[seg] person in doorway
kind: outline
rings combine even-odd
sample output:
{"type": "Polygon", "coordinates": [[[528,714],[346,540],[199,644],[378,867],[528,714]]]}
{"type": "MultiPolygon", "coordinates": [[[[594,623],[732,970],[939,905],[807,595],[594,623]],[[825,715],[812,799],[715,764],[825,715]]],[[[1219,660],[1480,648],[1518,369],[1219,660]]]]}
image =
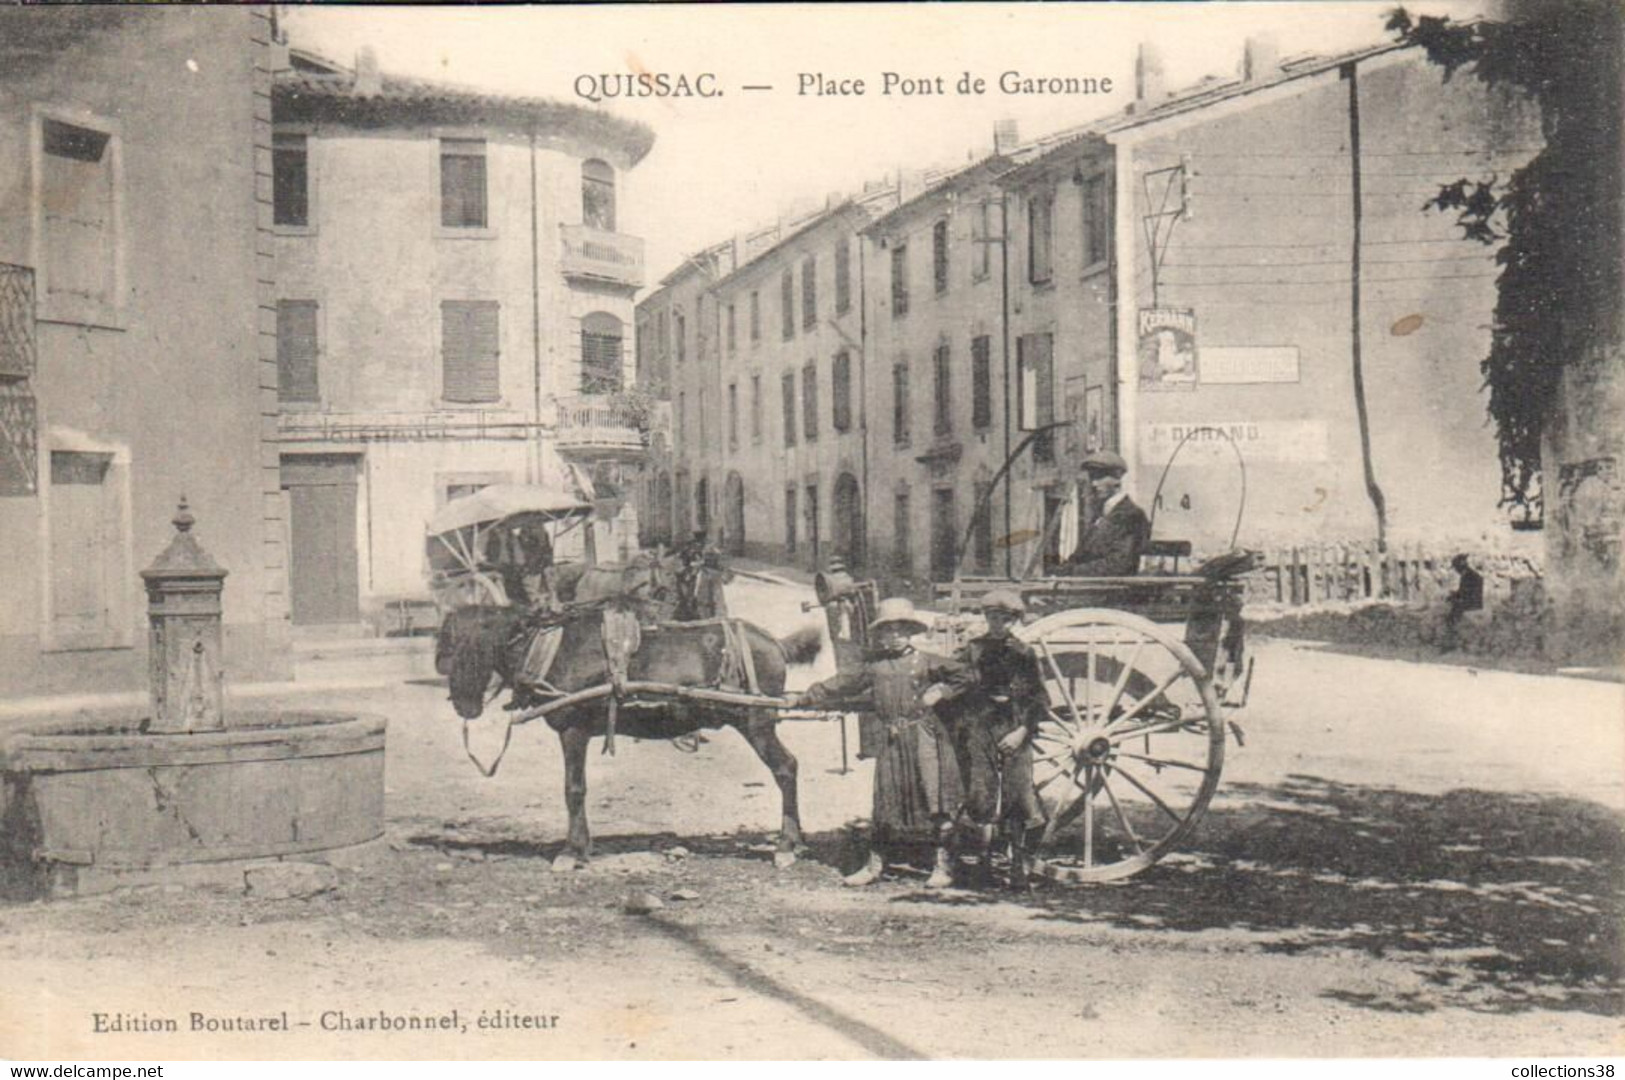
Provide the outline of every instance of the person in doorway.
{"type": "Polygon", "coordinates": [[[1000,589],[986,594],[981,605],[988,631],[967,643],[956,656],[956,670],[924,698],[929,705],[940,692],[939,712],[951,720],[964,786],[964,820],[976,829],[980,840],[980,866],[984,880],[990,879],[994,844],[1001,830],[1012,846],[1008,884],[1013,888],[1025,888],[1029,868],[1026,840],[1030,830],[1044,825],[1044,815],[1034,787],[1033,747],[1048,701],[1036,652],[1013,633],[1027,611],[1019,593],[1000,589]]]}
{"type": "Polygon", "coordinates": [[[1137,575],[1141,557],[1149,546],[1151,531],[1149,519],[1122,488],[1127,466],[1123,458],[1112,451],[1096,451],[1087,455],[1081,463],[1089,494],[1087,521],[1081,532],[1077,549],[1060,567],[1064,576],[1097,577],[1120,577],[1137,575]]]}
{"type": "Polygon", "coordinates": [[[934,866],[925,886],[932,889],[948,888],[953,882],[952,841],[953,821],[961,805],[961,775],[950,733],[921,695],[929,687],[953,674],[949,660],[915,650],[909,640],[928,629],[907,598],[883,599],[869,628],[873,646],[862,668],[815,684],[795,700],[799,707],[873,712],[884,729],[884,741],[876,756],[869,845],[864,866],[843,880],[847,886],[867,886],[880,880],[899,845],[925,834],[935,843],[934,866]]]}

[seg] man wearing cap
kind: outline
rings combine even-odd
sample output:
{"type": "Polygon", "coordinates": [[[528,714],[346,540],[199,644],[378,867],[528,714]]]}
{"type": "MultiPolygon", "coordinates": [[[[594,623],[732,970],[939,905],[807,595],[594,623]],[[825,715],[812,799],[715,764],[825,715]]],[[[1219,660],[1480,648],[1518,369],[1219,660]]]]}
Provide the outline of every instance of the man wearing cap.
{"type": "Polygon", "coordinates": [[[1149,545],[1151,530],[1148,518],[1121,487],[1127,468],[1124,458],[1111,451],[1095,451],[1083,458],[1081,468],[1088,480],[1092,513],[1081,533],[1077,550],[1062,564],[1061,573],[1067,576],[1096,577],[1132,576],[1138,573],[1141,556],[1149,545]]]}
{"type": "Polygon", "coordinates": [[[950,733],[921,696],[924,690],[952,674],[953,666],[943,658],[914,650],[909,639],[929,629],[907,598],[883,599],[869,628],[873,645],[861,670],[847,672],[815,684],[797,698],[797,705],[810,708],[863,710],[873,713],[885,730],[884,743],[876,757],[871,818],[873,833],[865,865],[843,880],[847,886],[865,886],[879,880],[896,845],[926,833],[936,845],[935,863],[926,887],[945,888],[952,884],[952,824],[961,804],[961,776],[950,733]]]}
{"type": "Polygon", "coordinates": [[[1001,825],[1014,847],[1010,873],[1011,887],[1024,885],[1027,869],[1024,841],[1028,831],[1045,823],[1033,782],[1033,743],[1048,700],[1036,652],[1012,632],[1026,612],[1025,603],[1017,592],[1000,589],[985,594],[981,605],[988,631],[967,643],[956,656],[956,669],[943,681],[940,711],[952,722],[965,790],[965,818],[979,829],[983,875],[990,871],[993,843],[1001,825]]]}

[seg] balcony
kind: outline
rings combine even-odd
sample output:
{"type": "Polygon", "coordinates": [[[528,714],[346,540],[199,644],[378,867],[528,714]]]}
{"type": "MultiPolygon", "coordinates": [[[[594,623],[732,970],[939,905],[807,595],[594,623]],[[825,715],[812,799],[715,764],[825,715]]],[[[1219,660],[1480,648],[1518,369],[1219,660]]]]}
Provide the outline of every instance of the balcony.
{"type": "Polygon", "coordinates": [[[603,231],[584,225],[561,225],[562,250],[561,269],[564,276],[571,279],[635,289],[644,285],[644,267],[643,240],[638,237],[603,231]]]}
{"type": "Polygon", "coordinates": [[[617,395],[581,395],[556,400],[555,445],[561,456],[573,461],[641,461],[647,453],[648,433],[655,419],[649,407],[636,399],[617,395]]]}

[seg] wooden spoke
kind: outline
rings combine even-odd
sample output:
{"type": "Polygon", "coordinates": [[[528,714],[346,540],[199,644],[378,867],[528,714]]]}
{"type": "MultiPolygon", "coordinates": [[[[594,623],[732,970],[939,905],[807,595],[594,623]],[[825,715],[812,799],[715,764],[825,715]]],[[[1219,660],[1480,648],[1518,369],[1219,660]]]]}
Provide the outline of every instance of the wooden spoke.
{"type": "Polygon", "coordinates": [[[1157,758],[1127,751],[1119,750],[1117,756],[1123,758],[1128,758],[1144,762],[1157,767],[1171,767],[1185,769],[1204,774],[1209,770],[1205,766],[1177,760],[1157,758]]]}
{"type": "Polygon", "coordinates": [[[1131,825],[1107,779],[1103,777],[1102,786],[1117,818],[1138,853],[1144,853],[1146,849],[1131,825]]]}
{"type": "Polygon", "coordinates": [[[1066,679],[1062,673],[1053,653],[1046,642],[1040,639],[1039,644],[1044,655],[1055,677],[1057,685],[1073,718],[1081,729],[1084,725],[1084,721],[1068,688],[1066,679]]]}
{"type": "Polygon", "coordinates": [[[1164,800],[1129,772],[1119,769],[1118,773],[1149,798],[1178,825],[1185,824],[1185,819],[1169,807],[1164,800]]]}
{"type": "Polygon", "coordinates": [[[1094,865],[1094,817],[1093,810],[1095,799],[1092,790],[1095,769],[1088,769],[1089,781],[1084,785],[1086,793],[1084,804],[1084,865],[1086,869],[1094,865]]]}
{"type": "Polygon", "coordinates": [[[1128,660],[1124,665],[1113,687],[1111,696],[1107,702],[1102,715],[1109,721],[1111,717],[1111,713],[1121,699],[1131,674],[1137,670],[1136,665],[1146,643],[1146,639],[1142,637],[1136,642],[1135,647],[1128,660]]]}
{"type": "Polygon", "coordinates": [[[1058,779],[1065,778],[1070,779],[1076,784],[1077,782],[1070,770],[1058,770],[1050,776],[1043,780],[1035,784],[1035,791],[1041,793],[1043,789],[1051,784],[1058,779]]]}
{"type": "Polygon", "coordinates": [[[1190,730],[1190,722],[1182,717],[1178,719],[1154,722],[1123,730],[1112,730],[1107,733],[1115,745],[1137,737],[1171,733],[1190,730]]]}
{"type": "Polygon", "coordinates": [[[1182,669],[1177,669],[1161,682],[1152,692],[1137,700],[1135,705],[1120,717],[1110,720],[1109,724],[1119,724],[1129,722],[1150,705],[1165,694],[1169,687],[1187,673],[1182,669]]]}

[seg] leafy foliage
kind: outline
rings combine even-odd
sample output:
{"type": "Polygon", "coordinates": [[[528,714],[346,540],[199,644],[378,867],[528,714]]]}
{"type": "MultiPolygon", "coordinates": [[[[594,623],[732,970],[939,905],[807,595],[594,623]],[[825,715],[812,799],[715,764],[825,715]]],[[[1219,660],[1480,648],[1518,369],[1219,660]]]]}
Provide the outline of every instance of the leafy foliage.
{"type": "Polygon", "coordinates": [[[1496,180],[1459,180],[1443,186],[1423,208],[1454,213],[1465,238],[1485,244],[1506,241],[1496,256],[1501,269],[1490,351],[1481,365],[1489,395],[1488,411],[1497,428],[1504,502],[1528,508],[1539,503],[1542,434],[1556,401],[1565,366],[1617,352],[1620,338],[1621,220],[1619,181],[1621,107],[1621,8],[1612,0],[1550,0],[1514,21],[1459,23],[1440,17],[1413,18],[1402,8],[1389,13],[1387,27],[1403,43],[1421,46],[1449,79],[1463,70],[1484,83],[1532,96],[1540,106],[1545,147],[1498,188],[1496,180]]]}

